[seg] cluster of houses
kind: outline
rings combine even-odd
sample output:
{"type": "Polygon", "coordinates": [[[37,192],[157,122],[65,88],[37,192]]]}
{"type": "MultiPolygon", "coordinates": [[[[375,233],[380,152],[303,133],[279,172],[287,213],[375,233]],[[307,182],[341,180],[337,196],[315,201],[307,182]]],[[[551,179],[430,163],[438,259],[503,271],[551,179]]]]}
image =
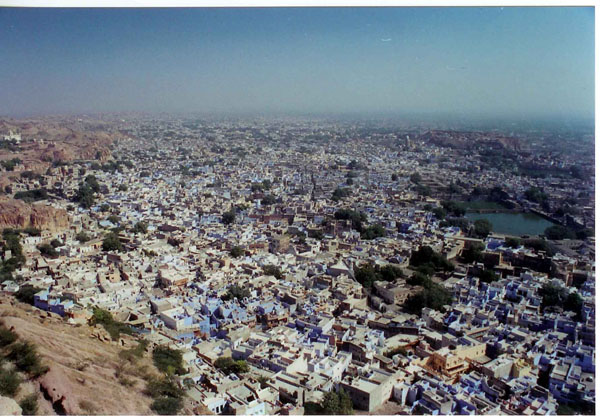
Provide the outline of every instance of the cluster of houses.
{"type": "MultiPolygon", "coordinates": [[[[330,142],[318,146],[322,153],[302,151],[296,142],[288,150],[267,140],[259,153],[234,154],[210,149],[233,133],[226,131],[196,141],[186,157],[178,140],[166,141],[161,149],[150,150],[137,143],[126,142],[117,151],[134,159],[133,167],[115,171],[93,171],[103,189],[92,209],[77,208],[72,202],[57,200],[53,204],[70,209],[71,228],[22,239],[27,262],[17,273],[21,280],[1,283],[3,291],[14,294],[25,283],[40,289],[34,296],[35,307],[63,316],[71,323],[87,323],[93,307],[103,308],[134,329],[153,346],[164,345],[183,351],[186,373],[178,377],[190,400],[216,414],[303,414],[307,403],[318,403],[328,391],[348,391],[355,408],[370,412],[444,414],[556,414],[559,405],[595,406],[595,277],[593,251],[550,254],[522,246],[509,247],[504,236],[493,234],[483,240],[467,237],[459,227],[444,227],[425,205],[439,206],[440,201],[411,191],[409,175],[416,170],[433,182],[444,176],[457,179],[463,172],[451,163],[441,172],[418,165],[424,154],[434,159],[447,151],[434,147],[418,151],[410,144],[404,154],[366,142],[330,142]],[[405,312],[402,304],[423,289],[401,277],[393,281],[377,281],[367,290],[356,279],[354,270],[365,263],[397,266],[408,276],[410,254],[427,245],[456,265],[454,272],[432,277],[453,295],[453,302],[441,311],[425,308],[418,315],[405,312]],[[542,289],[548,282],[582,297],[581,311],[558,309],[544,312],[542,289]],[[351,221],[334,216],[343,207],[365,212],[365,225],[382,225],[384,236],[366,240],[351,221]],[[228,374],[214,365],[222,357],[246,361],[249,372],[228,374]],[[463,264],[461,254],[476,243],[484,246],[482,263],[463,264]],[[103,237],[114,227],[124,251],[103,251],[103,237]],[[41,256],[37,246],[56,238],[61,243],[54,258],[41,256]],[[332,201],[331,195],[337,188],[352,187],[351,195],[332,201]],[[482,268],[493,270],[497,280],[484,283],[478,276],[482,268]],[[147,232],[131,230],[139,221],[147,224],[147,232]],[[231,223],[222,221],[227,210],[236,213],[231,223]],[[355,161],[368,161],[369,170],[362,170],[355,161]],[[219,162],[191,164],[194,159],[219,162]],[[84,231],[90,240],[79,239],[84,231]]],[[[69,196],[89,171],[75,165],[54,168],[55,182],[69,196]]]]}

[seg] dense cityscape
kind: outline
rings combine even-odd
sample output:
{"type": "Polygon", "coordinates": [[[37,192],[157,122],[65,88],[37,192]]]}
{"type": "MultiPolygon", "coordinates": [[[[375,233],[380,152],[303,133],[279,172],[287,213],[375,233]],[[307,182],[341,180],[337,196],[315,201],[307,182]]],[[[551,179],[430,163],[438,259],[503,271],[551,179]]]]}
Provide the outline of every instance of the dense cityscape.
{"type": "Polygon", "coordinates": [[[404,121],[321,118],[222,118],[120,114],[116,115],[1,120],[0,189],[1,264],[0,345],[11,366],[1,368],[0,395],[19,399],[19,414],[216,414],[239,415],[368,414],[494,414],[525,415],[594,414],[595,405],[595,244],[594,127],[564,129],[502,125],[497,128],[473,129],[404,121]],[[54,358],[51,339],[60,333],[31,335],[19,327],[38,322],[47,329],[86,332],[75,345],[94,342],[119,355],[115,365],[90,358],[76,362],[54,358]],[[121,408],[91,394],[102,385],[84,372],[92,368],[123,393],[121,408]],[[145,402],[125,408],[130,396],[140,396],[145,402]],[[156,370],[141,372],[143,360],[156,370]]]}

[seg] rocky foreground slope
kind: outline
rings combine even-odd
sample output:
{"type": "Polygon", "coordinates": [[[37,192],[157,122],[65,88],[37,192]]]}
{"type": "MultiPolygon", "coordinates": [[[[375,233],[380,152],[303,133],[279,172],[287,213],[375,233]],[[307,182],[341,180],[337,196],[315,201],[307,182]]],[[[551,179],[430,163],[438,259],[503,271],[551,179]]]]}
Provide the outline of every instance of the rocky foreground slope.
{"type": "MultiPolygon", "coordinates": [[[[98,329],[83,325],[77,327],[67,324],[63,319],[21,303],[8,296],[0,296],[0,318],[8,328],[13,328],[21,340],[27,340],[34,343],[44,364],[49,367],[49,371],[42,377],[22,383],[16,399],[20,400],[31,393],[36,393],[38,398],[38,415],[145,415],[154,414],[150,408],[152,399],[144,394],[146,383],[143,376],[156,374],[157,372],[148,356],[138,360],[134,365],[120,359],[119,354],[123,349],[114,342],[101,341],[97,336],[98,329]]],[[[0,409],[0,415],[13,414],[11,409],[0,409]]],[[[5,402],[7,407],[12,405],[10,401],[0,401],[0,408],[5,402]]],[[[137,342],[130,340],[130,345],[135,346],[137,342]]]]}

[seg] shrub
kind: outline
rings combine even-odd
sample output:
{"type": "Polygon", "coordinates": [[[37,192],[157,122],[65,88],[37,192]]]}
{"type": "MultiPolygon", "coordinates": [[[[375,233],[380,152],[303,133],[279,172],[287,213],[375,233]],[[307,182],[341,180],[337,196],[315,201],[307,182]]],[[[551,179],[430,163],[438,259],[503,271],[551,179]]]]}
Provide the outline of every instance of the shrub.
{"type": "Polygon", "coordinates": [[[15,193],[14,198],[23,200],[25,202],[30,203],[35,201],[46,200],[48,197],[47,189],[41,188],[39,189],[30,190],[26,191],[22,191],[15,193]]]}
{"type": "Polygon", "coordinates": [[[101,324],[109,334],[113,340],[118,340],[121,333],[131,335],[133,332],[131,328],[125,324],[118,321],[114,320],[111,313],[105,310],[98,308],[94,308],[92,317],[90,320],[90,325],[101,324]]]}
{"type": "Polygon", "coordinates": [[[18,373],[13,370],[6,370],[2,369],[0,372],[0,394],[4,396],[14,397],[18,391],[22,381],[18,373]]]}
{"type": "Polygon", "coordinates": [[[132,363],[136,361],[137,359],[142,358],[145,351],[148,345],[148,341],[144,340],[139,341],[137,346],[129,349],[123,350],[119,352],[119,357],[122,359],[132,363]]]}
{"type": "Polygon", "coordinates": [[[182,401],[180,398],[164,397],[160,397],[155,399],[151,405],[151,409],[160,415],[175,415],[179,412],[182,407],[182,401]]]}
{"type": "Polygon", "coordinates": [[[1,327],[0,328],[0,347],[4,347],[9,345],[16,341],[18,337],[16,333],[10,330],[3,326],[1,327]]]}
{"type": "Polygon", "coordinates": [[[17,369],[21,371],[29,374],[33,377],[37,377],[42,375],[48,371],[48,367],[43,365],[36,351],[36,346],[28,342],[16,342],[10,346],[7,358],[12,361],[13,361],[17,369]]]}
{"type": "Polygon", "coordinates": [[[38,395],[34,393],[27,396],[19,402],[19,406],[21,407],[22,411],[22,415],[37,415],[38,407],[37,396],[38,395]]]}
{"type": "Polygon", "coordinates": [[[148,395],[154,398],[163,397],[179,398],[183,397],[184,393],[175,382],[172,378],[168,376],[164,376],[164,377],[152,379],[148,382],[145,392],[148,395]]]}
{"type": "Polygon", "coordinates": [[[37,228],[29,226],[22,231],[30,236],[40,236],[41,234],[41,230],[37,228]]]}

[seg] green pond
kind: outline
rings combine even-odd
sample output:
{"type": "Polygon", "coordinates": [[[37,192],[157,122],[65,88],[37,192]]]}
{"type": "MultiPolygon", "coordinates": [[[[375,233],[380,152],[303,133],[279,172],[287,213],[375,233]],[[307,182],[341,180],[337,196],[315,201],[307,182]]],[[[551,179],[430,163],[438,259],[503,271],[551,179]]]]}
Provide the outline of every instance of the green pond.
{"type": "Polygon", "coordinates": [[[497,233],[514,235],[518,236],[525,235],[536,235],[543,234],[545,229],[554,224],[538,215],[531,213],[467,213],[465,217],[472,221],[483,219],[490,221],[493,231],[497,233]]]}

